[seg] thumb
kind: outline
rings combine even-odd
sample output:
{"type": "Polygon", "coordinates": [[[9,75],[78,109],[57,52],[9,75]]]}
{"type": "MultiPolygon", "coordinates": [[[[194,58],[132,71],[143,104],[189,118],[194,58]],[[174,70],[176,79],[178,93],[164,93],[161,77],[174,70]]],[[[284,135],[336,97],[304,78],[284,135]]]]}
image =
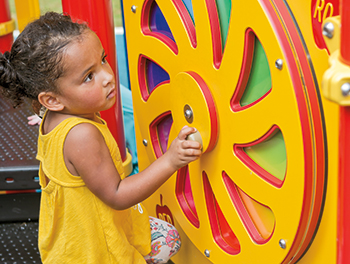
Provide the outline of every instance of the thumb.
{"type": "Polygon", "coordinates": [[[189,135],[196,132],[197,131],[194,127],[184,126],[181,130],[178,135],[178,138],[181,140],[185,140],[188,136],[189,135]]]}

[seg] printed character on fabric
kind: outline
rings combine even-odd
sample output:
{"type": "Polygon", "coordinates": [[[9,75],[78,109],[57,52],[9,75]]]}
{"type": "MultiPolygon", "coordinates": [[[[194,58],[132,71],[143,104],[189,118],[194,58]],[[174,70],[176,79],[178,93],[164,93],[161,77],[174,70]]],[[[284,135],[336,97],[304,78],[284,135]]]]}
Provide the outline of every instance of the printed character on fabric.
{"type": "Polygon", "coordinates": [[[153,217],[149,217],[151,232],[151,250],[150,254],[144,257],[148,264],[161,263],[167,263],[170,258],[176,254],[179,250],[181,246],[181,241],[180,236],[178,232],[174,226],[169,223],[159,219],[153,217]]]}

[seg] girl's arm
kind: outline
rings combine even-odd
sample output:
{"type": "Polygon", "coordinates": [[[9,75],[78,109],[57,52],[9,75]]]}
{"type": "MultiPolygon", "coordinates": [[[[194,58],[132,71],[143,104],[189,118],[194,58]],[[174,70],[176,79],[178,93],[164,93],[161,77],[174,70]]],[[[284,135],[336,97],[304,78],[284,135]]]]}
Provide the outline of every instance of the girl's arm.
{"type": "Polygon", "coordinates": [[[184,127],[180,132],[176,139],[172,142],[166,153],[159,158],[143,171],[122,180],[115,167],[108,148],[100,131],[95,126],[85,123],[75,126],[68,134],[65,142],[64,151],[64,155],[67,168],[74,175],[81,176],[88,188],[99,198],[105,203],[114,209],[121,210],[128,208],[144,200],[154,192],[172,175],[180,168],[199,158],[201,154],[201,146],[198,142],[185,140],[187,136],[196,131],[193,127],[184,127]]]}

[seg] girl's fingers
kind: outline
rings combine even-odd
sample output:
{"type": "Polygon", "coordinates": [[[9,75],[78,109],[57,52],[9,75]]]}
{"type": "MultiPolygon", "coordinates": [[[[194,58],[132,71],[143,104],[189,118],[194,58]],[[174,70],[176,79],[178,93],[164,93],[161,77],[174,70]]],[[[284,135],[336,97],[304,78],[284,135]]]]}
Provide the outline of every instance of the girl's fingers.
{"type": "Polygon", "coordinates": [[[201,143],[197,142],[198,141],[187,140],[183,142],[182,147],[185,149],[197,149],[201,150],[202,146],[201,143]]]}
{"type": "Polygon", "coordinates": [[[184,140],[188,137],[187,136],[197,131],[194,127],[192,127],[184,126],[181,130],[178,135],[178,137],[180,140],[184,140]]]}

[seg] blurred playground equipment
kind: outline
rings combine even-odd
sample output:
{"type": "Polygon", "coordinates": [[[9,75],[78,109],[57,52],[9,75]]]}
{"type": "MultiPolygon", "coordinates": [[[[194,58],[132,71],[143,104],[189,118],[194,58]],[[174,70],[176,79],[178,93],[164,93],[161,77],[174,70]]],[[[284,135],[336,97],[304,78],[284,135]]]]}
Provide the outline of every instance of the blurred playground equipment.
{"type": "MultiPolygon", "coordinates": [[[[144,203],[150,214],[174,224],[182,236],[182,249],[173,259],[174,263],[220,263],[268,264],[291,263],[343,264],[350,263],[349,241],[350,237],[350,203],[347,195],[350,190],[348,161],[350,113],[349,109],[350,77],[349,22],[350,0],[325,0],[122,0],[130,82],[133,98],[139,169],[143,169],[165,152],[168,145],[184,125],[195,126],[199,132],[203,147],[203,155],[199,160],[182,169],[144,203]]],[[[111,1],[76,1],[62,0],[63,10],[76,18],[88,21],[92,29],[96,31],[109,55],[110,63],[117,73],[111,1]]],[[[116,108],[103,114],[122,149],[126,169],[130,162],[125,149],[120,104],[116,108]]],[[[38,14],[37,1],[16,1],[16,9],[23,22],[18,21],[19,29],[38,14]]],[[[10,42],[13,23],[9,15],[7,1],[0,0],[0,46],[6,36],[10,42]]]]}

